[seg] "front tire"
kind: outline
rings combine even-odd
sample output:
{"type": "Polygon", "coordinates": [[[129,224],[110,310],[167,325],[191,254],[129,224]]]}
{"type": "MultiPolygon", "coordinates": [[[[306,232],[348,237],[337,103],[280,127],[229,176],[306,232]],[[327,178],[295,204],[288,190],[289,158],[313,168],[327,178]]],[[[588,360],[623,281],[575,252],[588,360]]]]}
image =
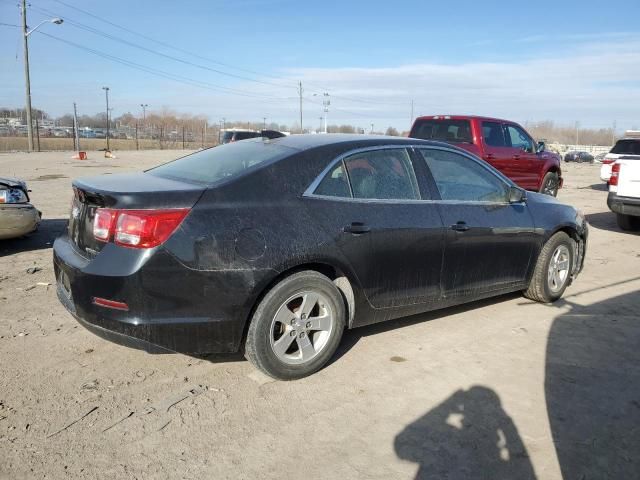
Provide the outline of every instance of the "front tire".
{"type": "Polygon", "coordinates": [[[548,172],[544,177],[540,189],[540,193],[546,194],[555,197],[557,196],[559,188],[559,178],[556,172],[548,172]]]}
{"type": "Polygon", "coordinates": [[[294,380],[310,375],[321,369],[330,359],[339,345],[345,326],[346,311],[343,299],[338,289],[329,278],[315,271],[303,271],[292,275],[279,282],[265,295],[256,308],[250,323],[245,344],[245,356],[254,366],[269,376],[281,380],[294,380]]]}
{"type": "Polygon", "coordinates": [[[529,287],[524,293],[525,297],[543,303],[550,303],[555,301],[561,297],[569,284],[574,263],[573,253],[574,249],[573,241],[565,232],[556,232],[545,244],[540,252],[532,278],[529,287]]]}

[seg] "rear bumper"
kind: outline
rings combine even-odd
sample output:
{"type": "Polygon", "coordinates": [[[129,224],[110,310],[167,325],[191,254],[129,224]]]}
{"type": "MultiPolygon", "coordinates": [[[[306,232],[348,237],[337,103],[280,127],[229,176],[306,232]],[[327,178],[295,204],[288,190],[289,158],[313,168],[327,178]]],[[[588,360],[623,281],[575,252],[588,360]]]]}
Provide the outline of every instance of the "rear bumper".
{"type": "Polygon", "coordinates": [[[175,352],[188,354],[227,353],[238,351],[245,323],[236,318],[228,315],[214,302],[198,293],[204,290],[202,277],[192,273],[183,267],[167,261],[166,256],[159,260],[160,267],[149,264],[153,254],[144,263],[136,259],[137,268],[125,267],[121,276],[113,273],[96,272],[96,259],[89,260],[77,252],[66,236],[58,238],[54,244],[53,256],[58,298],[65,308],[87,329],[99,336],[115,343],[153,353],[168,353],[175,352]],[[128,311],[117,310],[93,304],[94,297],[126,302],[129,307],[128,311]]]}
{"type": "Polygon", "coordinates": [[[607,200],[607,204],[611,211],[621,214],[635,216],[640,216],[640,198],[618,196],[615,192],[609,192],[607,200]]]}

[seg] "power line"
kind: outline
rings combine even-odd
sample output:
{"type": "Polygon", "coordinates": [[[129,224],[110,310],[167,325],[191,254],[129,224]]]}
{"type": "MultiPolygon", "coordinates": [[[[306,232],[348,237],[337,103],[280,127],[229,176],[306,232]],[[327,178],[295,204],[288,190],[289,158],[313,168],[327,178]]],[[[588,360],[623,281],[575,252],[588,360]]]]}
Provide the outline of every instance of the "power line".
{"type": "Polygon", "coordinates": [[[274,97],[257,95],[251,94],[197,80],[187,77],[170,73],[140,64],[103,52],[70,41],[44,32],[37,32],[37,33],[82,50],[123,65],[155,75],[160,77],[165,78],[181,83],[220,92],[225,93],[252,98],[271,99],[279,101],[289,99],[289,97],[274,97]]]}
{"type": "MultiPolygon", "coordinates": [[[[61,0],[54,0],[55,2],[84,14],[102,22],[147,40],[163,46],[215,64],[256,75],[263,76],[283,81],[289,82],[291,80],[284,78],[275,76],[236,66],[206,57],[157,39],[148,36],[127,28],[61,0]]],[[[96,29],[92,29],[99,35],[105,35],[113,39],[150,52],[185,63],[202,68],[208,69],[220,74],[230,76],[241,79],[273,86],[291,88],[297,88],[297,85],[291,84],[284,85],[250,78],[212,69],[164,54],[156,52],[146,48],[104,33],[96,29]]],[[[362,103],[374,105],[391,105],[395,106],[402,105],[404,102],[390,102],[374,100],[368,100],[362,98],[331,94],[335,98],[358,103],[362,103]]],[[[331,91],[332,89],[312,84],[306,84],[312,87],[317,88],[322,92],[331,91]]]]}
{"type": "MultiPolygon", "coordinates": [[[[228,64],[206,57],[157,39],[148,36],[127,28],[103,18],[97,15],[65,2],[61,0],[53,0],[58,3],[109,25],[157,44],[189,55],[218,65],[256,75],[264,76],[276,79],[281,78],[228,64]]],[[[245,80],[283,87],[297,88],[295,84],[282,85],[258,80],[229,73],[219,72],[225,75],[234,76],[245,80]]]]}
{"type": "MultiPolygon", "coordinates": [[[[102,31],[93,27],[80,23],[65,16],[65,22],[77,28],[103,37],[144,51],[165,58],[184,64],[222,75],[234,78],[282,88],[289,88],[288,86],[254,79],[240,75],[226,72],[180,58],[172,55],[166,54],[126,40],[102,31]]],[[[58,14],[38,7],[31,7],[47,15],[56,15],[58,14]]]]}

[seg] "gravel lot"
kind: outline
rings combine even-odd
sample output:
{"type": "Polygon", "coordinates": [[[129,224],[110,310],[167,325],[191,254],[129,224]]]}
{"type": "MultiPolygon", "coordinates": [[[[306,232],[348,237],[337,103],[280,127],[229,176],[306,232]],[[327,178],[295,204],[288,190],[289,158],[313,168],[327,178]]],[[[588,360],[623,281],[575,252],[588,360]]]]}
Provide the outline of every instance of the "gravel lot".
{"type": "Polygon", "coordinates": [[[0,478],[295,478],[371,478],[378,479],[451,478],[573,479],[640,478],[640,235],[620,231],[606,205],[606,190],[598,179],[598,165],[565,164],[565,186],[559,198],[584,210],[591,226],[585,271],[555,305],[537,305],[516,294],[348,332],[333,362],[318,374],[294,383],[274,382],[256,372],[240,355],[198,358],[181,355],[153,355],[104,342],[80,327],[56,300],[51,254],[52,239],[66,226],[73,177],[138,170],[184,154],[177,151],[116,152],[118,159],[105,159],[93,151],[87,161],[72,160],[69,152],[0,154],[0,174],[19,176],[29,181],[33,203],[44,212],[41,230],[28,238],[0,243],[0,478]],[[43,270],[31,275],[25,271],[35,265],[43,270]]]}

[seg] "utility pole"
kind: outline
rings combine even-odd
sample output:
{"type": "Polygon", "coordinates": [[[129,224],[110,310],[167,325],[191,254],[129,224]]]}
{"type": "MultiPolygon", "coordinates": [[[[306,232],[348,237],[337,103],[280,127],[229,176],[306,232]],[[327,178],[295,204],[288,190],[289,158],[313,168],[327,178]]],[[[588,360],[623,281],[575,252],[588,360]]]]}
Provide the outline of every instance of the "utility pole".
{"type": "Polygon", "coordinates": [[[303,105],[302,107],[303,99],[303,90],[302,83],[303,82],[299,81],[299,87],[298,91],[299,95],[300,125],[300,132],[302,135],[303,131],[303,105]]]}
{"type": "Polygon", "coordinates": [[[374,128],[374,123],[369,124],[371,125],[371,132],[369,133],[373,134],[374,128]]]}
{"type": "Polygon", "coordinates": [[[266,117],[263,117],[263,130],[266,130],[266,117]]]}
{"type": "Polygon", "coordinates": [[[613,122],[612,135],[612,145],[616,144],[615,143],[615,139],[617,123],[615,119],[613,122]]]}
{"type": "Polygon", "coordinates": [[[142,106],[143,114],[143,126],[146,121],[146,108],[150,105],[146,104],[140,104],[141,108],[142,106]]]}
{"type": "Polygon", "coordinates": [[[28,140],[28,148],[29,152],[32,152],[34,148],[33,140],[32,121],[31,117],[32,113],[31,101],[30,80],[29,64],[28,43],[27,21],[26,0],[22,0],[21,12],[22,14],[22,27],[23,39],[24,61],[25,81],[26,93],[26,117],[28,140]]]}
{"type": "Polygon", "coordinates": [[[76,152],[80,152],[79,133],[79,128],[77,116],[77,111],[76,104],[74,101],[73,105],[74,113],[74,145],[76,152]]]}
{"type": "Polygon", "coordinates": [[[109,136],[109,87],[104,87],[103,85],[102,89],[105,90],[106,106],[106,118],[107,122],[106,139],[106,147],[107,151],[110,151],[109,136]]]}
{"type": "Polygon", "coordinates": [[[319,132],[322,128],[323,122],[323,116],[321,116],[319,117],[320,123],[320,125],[318,130],[319,132]]]}
{"type": "Polygon", "coordinates": [[[327,120],[329,109],[330,104],[329,93],[325,92],[324,92],[323,96],[323,100],[324,122],[324,133],[327,134],[327,120]]]}

